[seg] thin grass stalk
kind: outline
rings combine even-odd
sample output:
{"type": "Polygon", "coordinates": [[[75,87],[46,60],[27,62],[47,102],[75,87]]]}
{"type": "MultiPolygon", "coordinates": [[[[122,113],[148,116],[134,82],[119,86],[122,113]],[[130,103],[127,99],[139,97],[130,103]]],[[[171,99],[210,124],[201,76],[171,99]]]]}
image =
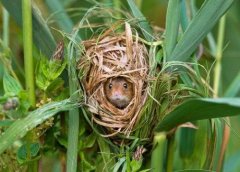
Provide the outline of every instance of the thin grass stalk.
{"type": "MultiPolygon", "coordinates": [[[[31,0],[23,0],[22,3],[23,32],[23,36],[24,54],[24,59],[25,77],[26,89],[28,93],[30,105],[31,104],[34,108],[35,104],[35,94],[34,75],[34,69],[32,47],[33,42],[32,39],[32,15],[31,0]]],[[[28,171],[34,172],[36,171],[37,172],[37,161],[33,161],[28,164],[28,171]]],[[[30,148],[28,148],[27,153],[29,157],[31,153],[31,152],[30,148]]],[[[32,142],[31,137],[27,142],[31,143],[32,142]]],[[[31,133],[28,134],[31,135],[31,133]]]]}
{"type": "Polygon", "coordinates": [[[7,10],[3,7],[2,6],[3,12],[3,42],[6,47],[8,47],[9,43],[9,14],[7,10]]]}
{"type": "Polygon", "coordinates": [[[74,109],[69,111],[69,119],[68,126],[69,124],[68,133],[68,142],[67,159],[67,172],[76,172],[77,170],[77,165],[78,147],[78,143],[79,119],[79,113],[78,109],[74,109]]]}
{"type": "Polygon", "coordinates": [[[31,0],[24,0],[22,1],[22,5],[23,25],[23,35],[24,55],[24,60],[25,74],[25,78],[26,88],[28,92],[29,100],[32,106],[35,106],[35,94],[34,75],[34,67],[33,58],[32,47],[33,43],[32,38],[32,15],[31,0]]]}
{"type": "MultiPolygon", "coordinates": [[[[216,99],[219,95],[219,91],[221,76],[222,66],[222,62],[223,46],[225,33],[226,15],[224,15],[221,19],[219,24],[218,37],[216,53],[216,63],[214,73],[214,96],[216,99]]],[[[220,156],[218,162],[217,171],[221,171],[221,170],[223,166],[224,157],[225,151],[227,146],[226,146],[229,140],[230,130],[228,125],[226,124],[225,123],[224,131],[221,148],[220,156]]],[[[229,118],[225,119],[229,121],[229,118]]]]}
{"type": "Polygon", "coordinates": [[[221,70],[222,57],[223,49],[224,35],[225,29],[226,15],[224,15],[221,19],[219,24],[218,37],[217,45],[216,58],[216,63],[214,71],[214,89],[214,96],[215,98],[218,97],[220,81],[221,73],[222,68],[221,70]]]}
{"type": "MultiPolygon", "coordinates": [[[[69,111],[68,130],[68,140],[67,159],[67,172],[76,172],[77,170],[77,165],[78,149],[78,145],[79,117],[79,111],[78,109],[74,109],[69,111]]],[[[75,60],[71,59],[75,56],[73,54],[74,50],[73,45],[74,44],[70,43],[69,47],[68,47],[70,51],[69,50],[68,58],[69,64],[68,68],[69,78],[69,87],[70,95],[77,91],[77,84],[78,82],[74,67],[73,62],[75,60]]],[[[77,34],[76,32],[75,35],[77,34]]]]}

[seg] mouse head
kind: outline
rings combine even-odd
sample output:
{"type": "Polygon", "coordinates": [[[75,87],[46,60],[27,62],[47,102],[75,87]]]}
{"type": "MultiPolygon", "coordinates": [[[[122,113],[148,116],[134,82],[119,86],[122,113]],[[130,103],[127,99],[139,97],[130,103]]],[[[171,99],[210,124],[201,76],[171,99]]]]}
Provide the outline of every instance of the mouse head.
{"type": "Polygon", "coordinates": [[[129,82],[126,78],[122,77],[115,77],[117,78],[112,78],[108,79],[104,86],[104,88],[105,94],[108,100],[115,106],[119,108],[124,108],[129,104],[132,99],[134,94],[133,83],[129,82]]]}

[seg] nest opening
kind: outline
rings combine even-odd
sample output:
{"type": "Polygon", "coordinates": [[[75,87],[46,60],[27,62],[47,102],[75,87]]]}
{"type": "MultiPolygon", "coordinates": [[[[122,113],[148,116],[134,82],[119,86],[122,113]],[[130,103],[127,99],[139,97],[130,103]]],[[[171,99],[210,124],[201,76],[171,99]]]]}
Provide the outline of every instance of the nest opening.
{"type": "Polygon", "coordinates": [[[81,78],[87,97],[87,102],[86,102],[88,109],[92,114],[92,120],[96,123],[106,128],[107,134],[105,132],[104,136],[109,137],[114,136],[119,133],[129,137],[135,125],[140,117],[140,111],[147,98],[148,68],[148,53],[144,44],[139,41],[137,33],[135,35],[133,40],[131,28],[129,24],[125,22],[125,32],[117,34],[112,34],[109,30],[104,33],[102,37],[95,39],[88,40],[83,42],[85,49],[85,53],[80,60],[78,67],[81,71],[84,71],[85,75],[81,78]],[[123,81],[120,89],[126,89],[132,86],[132,93],[128,90],[132,97],[126,106],[125,102],[123,109],[120,105],[119,107],[110,100],[108,96],[107,87],[112,87],[115,85],[105,85],[117,79],[123,81]]]}

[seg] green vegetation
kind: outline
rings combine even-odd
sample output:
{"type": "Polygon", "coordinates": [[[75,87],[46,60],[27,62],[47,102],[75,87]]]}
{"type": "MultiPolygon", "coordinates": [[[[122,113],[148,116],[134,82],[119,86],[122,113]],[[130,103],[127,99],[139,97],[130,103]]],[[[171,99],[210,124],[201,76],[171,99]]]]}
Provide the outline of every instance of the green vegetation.
{"type": "MultiPolygon", "coordinates": [[[[86,0],[82,1],[74,0],[31,0],[0,0],[0,151],[0,171],[65,171],[69,172],[82,171],[112,171],[116,172],[149,171],[200,171],[236,172],[240,170],[239,138],[240,104],[240,59],[238,58],[240,41],[239,27],[240,23],[238,19],[240,0],[150,0],[146,1],[136,0],[86,0]],[[87,106],[87,97],[84,83],[80,82],[88,74],[78,66],[85,56],[86,40],[93,39],[97,44],[110,30],[117,34],[125,31],[127,24],[132,28],[133,38],[146,46],[148,51],[149,80],[147,88],[148,97],[140,112],[140,116],[128,136],[119,132],[115,137],[106,137],[109,129],[95,123],[87,106]]],[[[126,41],[131,42],[127,36],[126,41]]]]}

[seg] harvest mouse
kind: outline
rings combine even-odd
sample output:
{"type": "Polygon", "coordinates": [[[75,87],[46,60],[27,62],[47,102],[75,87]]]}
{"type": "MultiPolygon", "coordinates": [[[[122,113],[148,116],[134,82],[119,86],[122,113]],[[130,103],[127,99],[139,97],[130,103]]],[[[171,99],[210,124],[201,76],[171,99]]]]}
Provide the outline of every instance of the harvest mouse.
{"type": "Polygon", "coordinates": [[[118,77],[114,78],[111,78],[107,80],[104,84],[104,90],[106,97],[110,103],[111,103],[116,107],[120,109],[124,109],[129,104],[132,99],[134,95],[134,93],[133,84],[125,79],[124,77],[118,77]]]}

